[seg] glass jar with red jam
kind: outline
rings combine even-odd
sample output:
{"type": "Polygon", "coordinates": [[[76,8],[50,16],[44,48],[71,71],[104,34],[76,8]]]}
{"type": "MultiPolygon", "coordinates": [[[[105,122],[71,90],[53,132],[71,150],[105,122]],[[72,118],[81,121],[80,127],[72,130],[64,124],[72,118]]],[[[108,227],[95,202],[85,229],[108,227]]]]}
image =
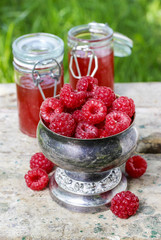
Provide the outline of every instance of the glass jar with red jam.
{"type": "Polygon", "coordinates": [[[39,121],[39,113],[41,104],[44,99],[48,97],[52,97],[57,94],[58,94],[60,90],[64,83],[63,63],[64,51],[64,42],[58,37],[54,35],[46,33],[35,33],[21,36],[14,41],[12,46],[14,58],[13,63],[14,67],[14,71],[17,93],[17,102],[19,118],[19,127],[22,132],[27,135],[32,137],[36,137],[36,133],[37,125],[39,121]]]}
{"type": "Polygon", "coordinates": [[[114,33],[112,29],[106,24],[93,22],[85,25],[82,25],[71,28],[68,33],[68,44],[69,50],[68,54],[69,70],[69,82],[75,90],[78,79],[82,76],[90,75],[98,79],[98,84],[101,86],[107,86],[113,89],[114,87],[114,55],[117,56],[123,57],[131,54],[131,49],[133,44],[132,40],[123,35],[119,33],[114,33]]]}

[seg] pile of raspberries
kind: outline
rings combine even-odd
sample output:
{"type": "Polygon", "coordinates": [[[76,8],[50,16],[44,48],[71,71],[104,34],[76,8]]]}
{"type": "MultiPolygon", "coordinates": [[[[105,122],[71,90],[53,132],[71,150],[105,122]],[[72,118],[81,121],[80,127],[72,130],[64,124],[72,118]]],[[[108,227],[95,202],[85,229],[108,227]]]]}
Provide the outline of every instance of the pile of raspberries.
{"type": "MultiPolygon", "coordinates": [[[[81,78],[77,83],[76,90],[73,90],[69,84],[65,84],[61,90],[59,98],[47,98],[42,104],[40,110],[41,117],[45,125],[52,131],[63,136],[72,137],[83,139],[103,138],[117,134],[123,131],[129,127],[132,121],[135,111],[135,105],[133,100],[125,96],[117,97],[111,88],[103,86],[98,86],[98,79],[89,76],[81,78]]],[[[43,155],[44,154],[40,152],[35,154],[31,157],[30,164],[31,171],[30,169],[25,176],[26,185],[33,190],[39,191],[47,187],[49,180],[48,174],[54,169],[54,163],[53,163],[43,155]]],[[[128,218],[136,213],[139,207],[139,199],[136,195],[129,191],[123,191],[116,194],[112,199],[110,208],[113,213],[120,218],[128,218]]],[[[141,156],[135,155],[127,160],[125,167],[125,170],[128,175],[133,178],[139,178],[146,172],[147,166],[147,162],[141,156]]]]}
{"type": "Polygon", "coordinates": [[[98,79],[88,76],[86,76],[79,79],[77,83],[76,90],[73,90],[70,84],[64,84],[63,88],[61,89],[59,98],[55,98],[51,97],[44,100],[40,108],[40,114],[46,126],[52,131],[56,133],[64,136],[77,138],[82,139],[87,139],[102,138],[114,135],[119,133],[123,131],[129,127],[132,121],[132,118],[135,112],[135,106],[134,101],[130,98],[123,96],[117,97],[112,89],[108,87],[104,86],[98,86],[98,79]]]}

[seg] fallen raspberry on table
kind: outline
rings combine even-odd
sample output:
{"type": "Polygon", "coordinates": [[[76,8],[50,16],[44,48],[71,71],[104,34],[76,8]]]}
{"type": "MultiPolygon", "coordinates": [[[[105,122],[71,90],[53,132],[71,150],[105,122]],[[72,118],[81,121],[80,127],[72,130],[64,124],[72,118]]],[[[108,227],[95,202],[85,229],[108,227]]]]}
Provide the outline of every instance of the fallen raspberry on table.
{"type": "Polygon", "coordinates": [[[125,166],[125,169],[129,176],[133,178],[138,178],[142,176],[146,171],[147,167],[147,163],[145,159],[140,156],[136,155],[137,156],[134,156],[128,159],[125,166]]]}
{"type": "Polygon", "coordinates": [[[36,168],[40,168],[44,170],[48,173],[49,173],[53,170],[54,164],[54,163],[50,161],[50,160],[46,158],[42,152],[37,152],[39,153],[35,153],[31,158],[30,163],[30,168],[32,169],[36,168]]]}
{"type": "Polygon", "coordinates": [[[134,115],[135,111],[135,105],[133,99],[129,98],[125,96],[122,96],[118,98],[112,103],[111,111],[115,110],[118,111],[124,112],[130,117],[132,117],[134,115]]]}
{"type": "Polygon", "coordinates": [[[70,85],[71,84],[64,84],[64,85],[60,92],[60,99],[67,108],[74,109],[80,107],[85,101],[86,97],[86,93],[83,91],[74,91],[70,85]]]}
{"type": "Polygon", "coordinates": [[[131,122],[131,119],[126,113],[118,111],[115,111],[111,112],[106,116],[105,129],[109,136],[117,134],[123,131],[129,127],[131,122]]]}
{"type": "Polygon", "coordinates": [[[105,86],[102,86],[98,87],[95,91],[94,97],[95,99],[99,99],[103,101],[105,103],[106,107],[110,107],[113,102],[116,98],[116,96],[114,92],[111,88],[105,86]]]}
{"type": "Polygon", "coordinates": [[[46,98],[42,103],[40,108],[40,112],[41,116],[45,122],[50,122],[50,119],[53,114],[55,114],[63,112],[64,107],[63,106],[60,100],[52,97],[50,98],[46,98]]]}
{"type": "Polygon", "coordinates": [[[56,133],[61,135],[71,137],[74,133],[76,125],[75,121],[71,114],[67,113],[63,113],[65,112],[58,114],[54,116],[49,126],[50,130],[51,130],[56,133]]]}
{"type": "Polygon", "coordinates": [[[24,176],[27,186],[33,190],[37,190],[38,191],[44,189],[47,185],[49,181],[49,179],[48,175],[45,171],[45,170],[38,168],[37,169],[33,169],[28,171],[28,172],[25,176],[25,178],[24,176]]]}
{"type": "Polygon", "coordinates": [[[107,109],[104,103],[100,100],[94,99],[90,99],[92,100],[89,100],[84,104],[82,108],[82,112],[84,116],[85,121],[88,121],[88,123],[95,124],[99,123],[103,121],[104,121],[105,117],[106,117],[107,109]]]}
{"type": "Polygon", "coordinates": [[[111,202],[111,208],[110,208],[113,213],[120,218],[124,218],[124,219],[128,218],[136,213],[137,210],[139,206],[139,200],[137,196],[131,192],[129,191],[123,191],[121,192],[116,194],[113,198],[111,202]]]}
{"type": "Polygon", "coordinates": [[[75,136],[76,138],[85,139],[90,139],[97,138],[98,136],[98,129],[94,126],[88,123],[84,122],[79,122],[76,128],[75,132],[75,136]]]}

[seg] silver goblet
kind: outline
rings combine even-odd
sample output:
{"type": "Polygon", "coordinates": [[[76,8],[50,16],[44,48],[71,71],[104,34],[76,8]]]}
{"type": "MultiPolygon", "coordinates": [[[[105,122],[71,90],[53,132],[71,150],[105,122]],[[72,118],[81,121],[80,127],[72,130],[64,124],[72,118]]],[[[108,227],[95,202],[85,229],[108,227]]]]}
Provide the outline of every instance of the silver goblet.
{"type": "Polygon", "coordinates": [[[124,131],[116,135],[100,139],[80,139],[58,135],[46,127],[42,119],[40,119],[37,130],[37,137],[39,145],[44,155],[58,166],[51,177],[49,186],[51,195],[57,203],[71,210],[79,212],[97,212],[105,210],[109,207],[111,200],[115,194],[121,191],[126,190],[127,186],[127,182],[126,178],[119,168],[132,154],[135,150],[138,138],[138,134],[134,124],[134,118],[131,125],[124,131]]]}

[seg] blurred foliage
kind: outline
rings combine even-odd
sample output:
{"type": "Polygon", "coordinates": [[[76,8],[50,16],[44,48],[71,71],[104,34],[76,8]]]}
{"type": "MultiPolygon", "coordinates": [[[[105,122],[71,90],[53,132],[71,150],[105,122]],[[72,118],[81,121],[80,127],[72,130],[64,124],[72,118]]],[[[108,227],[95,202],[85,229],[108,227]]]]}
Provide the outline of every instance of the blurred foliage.
{"type": "Polygon", "coordinates": [[[13,82],[12,49],[12,42],[18,37],[25,34],[37,32],[47,32],[57,35],[65,41],[65,55],[64,59],[65,75],[66,82],[68,79],[67,54],[67,33],[70,28],[77,25],[85,24],[92,21],[107,23],[114,31],[122,33],[133,39],[134,43],[133,51],[131,56],[124,58],[115,58],[115,82],[157,81],[161,80],[161,0],[125,0],[121,1],[115,0],[111,1],[99,0],[80,1],[76,0],[35,0],[0,0],[0,7],[0,81],[1,83],[8,82],[13,82]]]}

